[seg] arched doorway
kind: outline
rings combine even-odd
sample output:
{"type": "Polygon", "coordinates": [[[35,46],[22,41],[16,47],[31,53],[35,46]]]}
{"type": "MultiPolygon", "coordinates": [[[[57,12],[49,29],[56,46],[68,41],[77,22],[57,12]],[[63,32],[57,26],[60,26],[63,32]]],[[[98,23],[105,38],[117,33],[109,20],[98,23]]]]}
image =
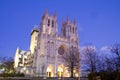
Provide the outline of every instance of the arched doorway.
{"type": "Polygon", "coordinates": [[[66,45],[63,44],[59,46],[58,49],[58,58],[59,64],[57,69],[58,73],[57,71],[58,77],[66,77],[66,68],[64,60],[64,55],[66,55],[68,50],[66,45]],[[64,64],[64,65],[63,66],[63,64],[64,64]]]}
{"type": "Polygon", "coordinates": [[[73,77],[78,77],[78,72],[76,68],[74,68],[73,73],[73,77]]]}
{"type": "Polygon", "coordinates": [[[47,69],[46,73],[47,71],[47,77],[53,77],[53,70],[52,66],[48,66],[47,69]]]}
{"type": "Polygon", "coordinates": [[[63,77],[64,67],[64,65],[62,64],[58,66],[58,77],[63,77]]]}

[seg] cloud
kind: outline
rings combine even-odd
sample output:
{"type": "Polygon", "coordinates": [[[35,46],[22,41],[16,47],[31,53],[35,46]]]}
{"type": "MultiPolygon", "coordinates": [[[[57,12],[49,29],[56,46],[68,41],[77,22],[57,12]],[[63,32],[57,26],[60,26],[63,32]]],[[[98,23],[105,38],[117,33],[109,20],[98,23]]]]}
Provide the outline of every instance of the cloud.
{"type": "Polygon", "coordinates": [[[104,46],[99,50],[102,51],[108,51],[109,53],[110,49],[110,46],[104,46]]]}
{"type": "Polygon", "coordinates": [[[110,52],[111,48],[110,46],[104,46],[102,47],[101,47],[100,51],[100,55],[103,56],[108,56],[106,57],[111,56],[111,50],[110,52]]]}
{"type": "Polygon", "coordinates": [[[87,45],[89,46],[84,46],[80,47],[80,50],[83,50],[87,48],[91,49],[96,50],[96,47],[92,45],[87,45]]]}

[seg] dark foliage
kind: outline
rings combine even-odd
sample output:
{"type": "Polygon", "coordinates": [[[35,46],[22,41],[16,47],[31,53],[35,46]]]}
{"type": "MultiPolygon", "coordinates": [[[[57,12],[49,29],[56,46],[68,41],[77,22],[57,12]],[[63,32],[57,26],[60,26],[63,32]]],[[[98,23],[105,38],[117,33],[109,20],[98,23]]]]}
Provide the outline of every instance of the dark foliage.
{"type": "Polygon", "coordinates": [[[101,79],[102,80],[120,80],[120,72],[115,71],[113,72],[101,71],[102,72],[95,73],[91,73],[88,75],[88,79],[91,80],[97,80],[96,78],[98,75],[101,79]]]}
{"type": "Polygon", "coordinates": [[[2,73],[1,72],[0,77],[24,77],[25,76],[24,73],[2,73]]]}
{"type": "Polygon", "coordinates": [[[25,74],[18,72],[17,74],[16,71],[14,68],[14,60],[10,57],[1,57],[0,60],[0,71],[1,69],[0,77],[23,77],[24,75],[25,74]]]}

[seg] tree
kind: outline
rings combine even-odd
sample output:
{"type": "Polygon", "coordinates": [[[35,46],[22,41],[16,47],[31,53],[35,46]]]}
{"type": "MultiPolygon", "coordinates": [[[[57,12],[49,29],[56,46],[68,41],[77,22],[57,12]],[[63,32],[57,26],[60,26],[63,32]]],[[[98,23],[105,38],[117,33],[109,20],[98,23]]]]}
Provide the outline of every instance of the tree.
{"type": "Polygon", "coordinates": [[[120,44],[116,44],[112,46],[111,49],[110,49],[113,54],[112,55],[113,59],[112,57],[113,61],[112,63],[115,67],[115,70],[118,71],[120,71],[120,44]]]}
{"type": "Polygon", "coordinates": [[[4,57],[0,59],[2,60],[1,61],[0,68],[5,70],[3,71],[6,73],[10,73],[15,71],[14,68],[14,62],[12,58],[10,57],[4,57]]]}
{"type": "Polygon", "coordinates": [[[85,64],[85,70],[88,71],[92,72],[96,72],[97,67],[98,57],[96,52],[96,48],[93,46],[87,46],[83,48],[82,53],[84,55],[84,59],[82,59],[83,63],[84,66],[85,64]]]}
{"type": "Polygon", "coordinates": [[[14,75],[15,71],[14,66],[14,62],[12,58],[10,57],[1,57],[0,60],[1,64],[0,65],[0,69],[2,70],[2,74],[5,76],[11,75],[9,76],[14,75]]]}
{"type": "Polygon", "coordinates": [[[15,69],[14,66],[14,62],[13,58],[9,57],[0,57],[0,70],[2,70],[2,73],[0,75],[1,76],[5,78],[8,77],[14,77],[15,76],[24,77],[24,74],[19,72],[17,74],[15,69]]]}
{"type": "Polygon", "coordinates": [[[84,62],[84,64],[83,64],[85,69],[91,73],[88,75],[89,80],[96,80],[96,76],[100,76],[101,78],[101,80],[120,80],[120,44],[116,44],[110,47],[107,47],[108,50],[110,50],[103,53],[108,53],[104,55],[99,53],[99,55],[97,54],[96,49],[95,47],[91,46],[84,47],[82,50],[82,54],[84,54],[84,59],[83,57],[82,62],[84,62]]]}
{"type": "Polygon", "coordinates": [[[70,47],[67,53],[63,55],[63,58],[67,65],[68,69],[71,73],[71,77],[73,78],[74,77],[73,73],[74,75],[73,71],[76,70],[79,74],[80,66],[80,56],[79,49],[75,47],[70,47]]]}

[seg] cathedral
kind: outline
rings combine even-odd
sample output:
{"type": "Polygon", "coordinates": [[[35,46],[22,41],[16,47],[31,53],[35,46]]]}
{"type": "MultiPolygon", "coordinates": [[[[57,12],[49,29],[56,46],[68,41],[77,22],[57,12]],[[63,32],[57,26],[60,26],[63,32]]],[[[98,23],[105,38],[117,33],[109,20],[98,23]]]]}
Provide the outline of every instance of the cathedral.
{"type": "MultiPolygon", "coordinates": [[[[70,77],[70,73],[71,74],[69,70],[65,69],[67,64],[66,63],[63,59],[62,56],[67,53],[69,48],[71,47],[75,47],[75,48],[79,49],[79,43],[77,29],[76,25],[76,21],[75,19],[72,21],[67,18],[65,21],[62,21],[61,32],[62,33],[58,34],[58,24],[57,15],[56,13],[52,15],[48,13],[48,10],[46,10],[43,15],[41,20],[40,25],[37,26],[35,25],[31,33],[30,49],[28,51],[24,50],[20,50],[18,47],[16,50],[14,60],[14,67],[17,71],[25,74],[25,76],[32,76],[30,77],[38,76],[55,77],[70,77]]],[[[74,71],[74,75],[77,77],[78,77],[79,73],[74,71]]],[[[76,54],[76,56],[79,56],[81,54],[76,54]]]]}

